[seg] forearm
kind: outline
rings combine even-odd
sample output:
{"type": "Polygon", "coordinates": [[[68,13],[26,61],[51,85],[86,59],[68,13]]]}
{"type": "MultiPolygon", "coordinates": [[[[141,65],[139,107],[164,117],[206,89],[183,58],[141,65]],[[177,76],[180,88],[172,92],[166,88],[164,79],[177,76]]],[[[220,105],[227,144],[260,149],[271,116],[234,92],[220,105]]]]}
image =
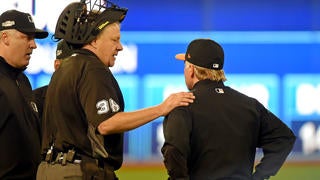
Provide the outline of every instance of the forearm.
{"type": "Polygon", "coordinates": [[[115,115],[108,119],[104,121],[98,126],[98,130],[100,134],[105,135],[124,132],[130,130],[134,129],[147,123],[163,115],[162,113],[161,106],[157,105],[158,106],[154,106],[139,110],[131,112],[120,112],[115,114],[115,115]]]}
{"type": "Polygon", "coordinates": [[[98,127],[98,132],[103,135],[106,135],[116,133],[120,133],[136,128],[145,124],[161,116],[167,115],[170,111],[176,107],[181,106],[186,106],[193,102],[194,96],[191,92],[181,92],[179,93],[175,93],[166,98],[165,101],[158,105],[139,110],[131,112],[120,112],[102,122],[98,127]]]}
{"type": "Polygon", "coordinates": [[[104,121],[98,126],[98,130],[100,134],[105,135],[116,133],[119,133],[133,129],[143,125],[161,116],[167,115],[170,111],[176,107],[181,106],[186,106],[193,102],[194,96],[191,92],[181,92],[179,93],[175,93],[166,98],[165,101],[158,105],[135,111],[131,112],[121,112],[117,113],[113,116],[104,121]]]}

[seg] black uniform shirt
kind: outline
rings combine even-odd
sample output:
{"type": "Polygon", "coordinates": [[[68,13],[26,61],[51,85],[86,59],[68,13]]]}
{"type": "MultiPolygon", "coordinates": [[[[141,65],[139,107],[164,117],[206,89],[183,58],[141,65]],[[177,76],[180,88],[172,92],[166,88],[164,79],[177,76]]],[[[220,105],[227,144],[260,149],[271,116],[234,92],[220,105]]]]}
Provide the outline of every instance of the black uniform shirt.
{"type": "Polygon", "coordinates": [[[109,162],[116,170],[121,166],[123,158],[123,133],[104,136],[99,135],[96,130],[97,126],[103,121],[111,117],[116,113],[124,110],[124,104],[123,97],[117,82],[110,71],[91,51],[85,50],[79,50],[65,60],[63,64],[54,73],[48,87],[47,91],[43,117],[43,152],[47,151],[53,140],[54,142],[54,147],[59,150],[65,152],[70,149],[75,149],[77,153],[97,158],[104,159],[109,162]],[[109,157],[105,156],[105,150],[109,157]]]}
{"type": "Polygon", "coordinates": [[[42,119],[43,107],[44,107],[45,97],[47,88],[47,84],[46,86],[44,86],[37,88],[33,90],[33,94],[35,99],[36,106],[37,105],[39,117],[40,121],[42,119]]]}
{"type": "Polygon", "coordinates": [[[23,70],[14,68],[6,63],[4,59],[0,56],[0,137],[0,179],[35,179],[37,167],[40,162],[40,130],[39,121],[37,115],[37,109],[34,102],[32,94],[32,89],[29,80],[22,72],[23,70]]]}
{"type": "Polygon", "coordinates": [[[187,107],[180,107],[173,110],[164,120],[164,129],[165,143],[162,149],[169,175],[174,178],[182,177],[185,179],[206,180],[210,180],[222,178],[231,179],[263,179],[275,174],[279,169],[293,147],[295,137],[291,130],[279,119],[264,107],[256,100],[238,92],[222,83],[209,80],[203,80],[196,83],[192,91],[196,97],[195,102],[187,107]],[[261,162],[257,167],[254,176],[253,172],[256,148],[261,147],[264,152],[264,157],[261,162]]]}

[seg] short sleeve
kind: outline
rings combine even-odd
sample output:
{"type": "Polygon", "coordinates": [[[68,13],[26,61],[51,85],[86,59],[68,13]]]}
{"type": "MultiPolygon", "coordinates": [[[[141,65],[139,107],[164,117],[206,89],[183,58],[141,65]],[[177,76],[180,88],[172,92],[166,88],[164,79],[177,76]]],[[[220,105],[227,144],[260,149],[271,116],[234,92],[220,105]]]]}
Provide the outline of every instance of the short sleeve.
{"type": "Polygon", "coordinates": [[[121,101],[122,95],[120,90],[113,76],[109,70],[102,68],[96,67],[98,68],[89,68],[83,78],[79,89],[79,93],[82,106],[87,117],[89,123],[96,127],[103,121],[109,118],[116,113],[123,110],[123,106],[121,101]]]}

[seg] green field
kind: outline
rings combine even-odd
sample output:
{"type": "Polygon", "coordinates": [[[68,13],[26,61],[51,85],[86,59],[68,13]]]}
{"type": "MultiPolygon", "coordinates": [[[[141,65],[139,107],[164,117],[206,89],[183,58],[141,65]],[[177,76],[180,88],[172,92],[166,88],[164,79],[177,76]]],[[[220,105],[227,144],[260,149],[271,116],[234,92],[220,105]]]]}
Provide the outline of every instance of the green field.
{"type": "MultiPolygon", "coordinates": [[[[276,176],[269,178],[272,180],[320,180],[320,162],[318,163],[288,163],[283,166],[280,170],[276,176]]],[[[166,172],[163,166],[161,165],[124,165],[118,172],[117,170],[117,175],[120,180],[166,180],[167,178],[166,172]]]]}

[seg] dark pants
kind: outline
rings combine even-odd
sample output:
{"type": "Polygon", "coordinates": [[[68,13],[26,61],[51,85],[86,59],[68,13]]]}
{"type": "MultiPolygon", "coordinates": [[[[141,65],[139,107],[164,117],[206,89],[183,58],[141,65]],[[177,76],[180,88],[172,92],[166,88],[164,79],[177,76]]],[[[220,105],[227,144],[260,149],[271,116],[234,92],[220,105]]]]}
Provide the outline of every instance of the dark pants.
{"type": "Polygon", "coordinates": [[[41,162],[41,163],[38,168],[37,176],[37,180],[92,180],[116,180],[117,178],[114,172],[115,171],[110,170],[107,166],[104,168],[99,167],[97,164],[85,161],[84,160],[85,163],[81,162],[81,164],[69,163],[65,165],[59,164],[60,163],[53,164],[45,162],[41,162]]]}

